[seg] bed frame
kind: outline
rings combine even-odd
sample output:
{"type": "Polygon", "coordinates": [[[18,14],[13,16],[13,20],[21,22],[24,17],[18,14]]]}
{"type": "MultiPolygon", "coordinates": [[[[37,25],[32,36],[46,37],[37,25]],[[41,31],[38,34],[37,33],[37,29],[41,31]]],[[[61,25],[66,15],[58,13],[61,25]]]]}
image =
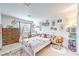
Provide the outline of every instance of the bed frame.
{"type": "Polygon", "coordinates": [[[51,43],[50,42],[50,41],[47,42],[39,46],[39,48],[36,48],[34,52],[31,47],[32,46],[28,46],[22,45],[22,48],[31,56],[35,56],[37,52],[38,52],[44,48],[51,43]]]}

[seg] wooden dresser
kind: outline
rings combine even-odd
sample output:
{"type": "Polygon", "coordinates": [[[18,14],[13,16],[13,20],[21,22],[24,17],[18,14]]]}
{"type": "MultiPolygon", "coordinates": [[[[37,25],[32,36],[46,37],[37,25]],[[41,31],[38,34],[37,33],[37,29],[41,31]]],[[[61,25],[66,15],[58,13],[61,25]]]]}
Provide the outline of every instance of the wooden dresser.
{"type": "Polygon", "coordinates": [[[18,28],[2,28],[2,45],[6,45],[11,44],[18,42],[19,42],[20,33],[18,28]]]}

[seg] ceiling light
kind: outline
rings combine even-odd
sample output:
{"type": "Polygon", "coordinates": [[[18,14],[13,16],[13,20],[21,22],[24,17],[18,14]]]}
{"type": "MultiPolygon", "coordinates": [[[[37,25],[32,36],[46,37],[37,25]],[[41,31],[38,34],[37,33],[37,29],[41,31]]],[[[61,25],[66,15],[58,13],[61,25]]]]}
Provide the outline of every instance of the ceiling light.
{"type": "Polygon", "coordinates": [[[29,7],[31,4],[32,3],[24,3],[25,6],[29,7]]]}

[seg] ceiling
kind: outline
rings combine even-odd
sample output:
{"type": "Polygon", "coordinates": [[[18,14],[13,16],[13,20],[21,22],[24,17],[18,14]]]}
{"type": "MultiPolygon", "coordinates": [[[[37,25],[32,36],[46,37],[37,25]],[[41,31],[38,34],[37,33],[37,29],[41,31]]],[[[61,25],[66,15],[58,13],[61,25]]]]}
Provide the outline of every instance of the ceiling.
{"type": "Polygon", "coordinates": [[[29,20],[27,19],[31,20],[35,19],[33,20],[40,20],[38,19],[42,20],[46,19],[50,19],[56,16],[59,17],[61,15],[63,15],[64,11],[65,10],[69,7],[75,4],[71,3],[30,3],[30,4],[28,7],[26,4],[22,3],[6,3],[4,4],[5,3],[0,4],[1,12],[1,13],[10,15],[20,18],[26,19],[29,20]]]}

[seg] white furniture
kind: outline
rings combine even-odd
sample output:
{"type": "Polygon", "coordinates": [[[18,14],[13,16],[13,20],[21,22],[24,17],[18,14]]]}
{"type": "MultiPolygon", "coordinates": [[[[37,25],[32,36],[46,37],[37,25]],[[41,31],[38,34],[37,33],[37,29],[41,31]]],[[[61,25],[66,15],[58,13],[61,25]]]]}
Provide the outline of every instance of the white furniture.
{"type": "MultiPolygon", "coordinates": [[[[8,45],[2,47],[2,49],[0,51],[0,56],[11,56],[12,54],[12,57],[14,52],[15,54],[15,52],[20,50],[21,48],[21,44],[19,43],[16,43],[8,45]]],[[[19,52],[18,54],[20,54],[19,52]]]]}
{"type": "Polygon", "coordinates": [[[35,54],[45,47],[50,44],[50,39],[48,38],[43,38],[37,37],[39,38],[35,37],[31,37],[33,38],[28,39],[28,42],[27,39],[22,39],[21,43],[23,48],[25,49],[23,50],[26,50],[30,55],[34,55],[35,57],[35,54]]]}

